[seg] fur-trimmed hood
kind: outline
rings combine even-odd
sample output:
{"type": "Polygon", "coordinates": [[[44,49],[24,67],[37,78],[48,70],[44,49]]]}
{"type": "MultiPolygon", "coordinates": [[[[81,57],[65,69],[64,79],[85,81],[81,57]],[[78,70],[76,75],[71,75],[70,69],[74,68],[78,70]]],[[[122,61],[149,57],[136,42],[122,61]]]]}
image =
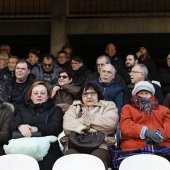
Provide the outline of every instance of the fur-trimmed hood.
{"type": "Polygon", "coordinates": [[[2,102],[1,104],[0,102],[0,109],[6,109],[12,112],[14,112],[14,106],[10,103],[6,102],[2,102]]]}

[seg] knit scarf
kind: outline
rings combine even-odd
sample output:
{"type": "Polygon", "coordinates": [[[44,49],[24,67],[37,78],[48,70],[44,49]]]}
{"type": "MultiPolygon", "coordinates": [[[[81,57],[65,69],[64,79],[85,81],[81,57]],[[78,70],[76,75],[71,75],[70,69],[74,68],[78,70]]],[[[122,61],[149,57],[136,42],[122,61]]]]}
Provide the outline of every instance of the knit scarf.
{"type": "Polygon", "coordinates": [[[153,96],[148,99],[149,98],[144,98],[137,95],[133,95],[131,99],[132,105],[134,108],[139,109],[142,114],[147,113],[148,115],[149,116],[153,108],[153,110],[156,110],[157,109],[159,105],[158,104],[158,100],[154,97],[156,96],[153,96]]]}

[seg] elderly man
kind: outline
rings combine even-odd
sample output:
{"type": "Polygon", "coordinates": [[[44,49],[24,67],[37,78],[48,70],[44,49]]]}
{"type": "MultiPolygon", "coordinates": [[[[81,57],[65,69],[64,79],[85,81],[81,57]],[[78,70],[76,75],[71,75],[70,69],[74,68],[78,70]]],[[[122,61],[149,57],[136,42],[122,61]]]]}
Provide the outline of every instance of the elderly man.
{"type": "Polygon", "coordinates": [[[104,96],[104,99],[107,101],[112,101],[117,105],[119,116],[123,105],[123,88],[122,86],[115,83],[114,81],[115,73],[115,69],[113,65],[109,64],[105,64],[101,69],[100,76],[98,79],[95,79],[89,82],[91,82],[97,84],[104,96]]]}
{"type": "MultiPolygon", "coordinates": [[[[132,91],[134,87],[134,85],[140,81],[144,81],[147,80],[148,72],[148,70],[146,66],[142,64],[136,64],[132,69],[130,74],[131,82],[132,83],[127,86],[127,91],[125,92],[127,92],[124,96],[124,104],[131,104],[131,100],[130,102],[132,95],[132,91]]],[[[161,87],[158,85],[154,83],[152,83],[155,89],[155,96],[158,100],[159,104],[163,104],[164,98],[163,93],[162,95],[161,87]]]]}
{"type": "Polygon", "coordinates": [[[58,65],[54,63],[54,59],[53,55],[49,54],[45,54],[43,57],[42,63],[40,64],[39,64],[32,69],[31,73],[35,75],[36,76],[36,80],[39,81],[43,81],[47,83],[50,87],[51,88],[52,88],[57,84],[58,78],[58,74],[61,69],[58,65]]]}
{"type": "Polygon", "coordinates": [[[1,70],[5,67],[7,66],[8,60],[9,58],[7,54],[5,53],[0,53],[0,70],[1,70]]]}
{"type": "MultiPolygon", "coordinates": [[[[106,64],[111,64],[111,61],[109,57],[105,55],[102,55],[98,57],[96,61],[97,67],[97,72],[93,73],[88,76],[87,75],[86,82],[86,83],[94,79],[95,79],[99,78],[102,66],[104,66],[106,64]]],[[[117,74],[115,74],[114,81],[114,82],[123,86],[124,87],[126,86],[124,80],[123,81],[122,77],[117,74]]]]}
{"type": "Polygon", "coordinates": [[[116,47],[113,43],[109,43],[106,47],[105,52],[110,58],[111,59],[111,63],[115,68],[117,73],[120,74],[121,71],[125,70],[125,66],[124,62],[121,58],[117,56],[117,52],[116,47]]]}
{"type": "Polygon", "coordinates": [[[8,61],[7,67],[4,67],[1,72],[0,77],[0,84],[2,85],[5,81],[9,80],[13,77],[15,76],[15,71],[16,65],[19,59],[17,56],[11,56],[8,61]]]}

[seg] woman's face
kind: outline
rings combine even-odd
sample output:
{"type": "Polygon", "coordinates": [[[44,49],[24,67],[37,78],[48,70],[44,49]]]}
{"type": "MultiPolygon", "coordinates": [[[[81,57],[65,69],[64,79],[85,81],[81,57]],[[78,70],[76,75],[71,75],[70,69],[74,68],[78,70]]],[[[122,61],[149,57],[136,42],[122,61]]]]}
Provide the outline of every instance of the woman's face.
{"type": "Polygon", "coordinates": [[[46,87],[43,85],[38,85],[32,89],[31,97],[30,97],[33,103],[35,104],[42,103],[46,102],[49,97],[47,91],[46,87]]]}
{"type": "Polygon", "coordinates": [[[71,65],[71,66],[73,70],[77,70],[84,64],[77,62],[79,61],[76,61],[72,60],[71,65]]]}
{"type": "Polygon", "coordinates": [[[69,78],[69,77],[66,72],[62,72],[64,73],[60,73],[60,75],[58,77],[58,84],[61,86],[65,84],[68,84],[72,82],[72,78],[69,78]]]}
{"type": "Polygon", "coordinates": [[[152,96],[150,92],[145,90],[142,90],[138,92],[138,96],[142,97],[143,98],[147,98],[148,99],[152,96]]]}
{"type": "Polygon", "coordinates": [[[28,60],[31,65],[35,65],[38,61],[38,57],[32,53],[29,53],[28,58],[28,60]]]}
{"type": "Polygon", "coordinates": [[[94,89],[88,89],[87,91],[83,91],[82,96],[82,100],[85,105],[90,106],[91,106],[97,103],[98,101],[98,96],[96,92],[95,93],[94,89]]]}

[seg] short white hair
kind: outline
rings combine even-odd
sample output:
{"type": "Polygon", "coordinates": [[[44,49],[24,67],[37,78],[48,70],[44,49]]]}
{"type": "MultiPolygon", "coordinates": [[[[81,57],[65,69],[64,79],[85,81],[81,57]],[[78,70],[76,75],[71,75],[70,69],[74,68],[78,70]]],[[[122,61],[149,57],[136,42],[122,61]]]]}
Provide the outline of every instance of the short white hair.
{"type": "Polygon", "coordinates": [[[115,67],[111,64],[106,64],[102,66],[101,71],[102,71],[104,67],[110,67],[111,69],[111,71],[114,75],[116,72],[115,67]]]}

